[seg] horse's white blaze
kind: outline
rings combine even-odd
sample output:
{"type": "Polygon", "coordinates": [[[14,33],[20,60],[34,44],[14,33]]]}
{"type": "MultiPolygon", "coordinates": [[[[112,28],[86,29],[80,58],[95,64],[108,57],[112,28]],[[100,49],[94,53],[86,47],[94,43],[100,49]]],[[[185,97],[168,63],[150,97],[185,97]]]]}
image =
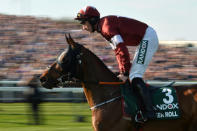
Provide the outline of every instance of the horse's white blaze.
{"type": "Polygon", "coordinates": [[[64,57],[66,53],[66,51],[65,51],[63,52],[62,52],[58,58],[58,61],[62,61],[62,60],[64,57]]]}

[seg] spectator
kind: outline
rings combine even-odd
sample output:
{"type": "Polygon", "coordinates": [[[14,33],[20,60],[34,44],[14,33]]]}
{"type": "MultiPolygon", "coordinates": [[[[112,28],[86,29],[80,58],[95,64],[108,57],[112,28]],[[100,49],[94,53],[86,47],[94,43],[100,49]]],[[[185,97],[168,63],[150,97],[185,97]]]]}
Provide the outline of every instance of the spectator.
{"type": "Polygon", "coordinates": [[[41,124],[40,113],[40,105],[42,101],[42,96],[43,98],[41,91],[38,89],[39,83],[36,75],[35,75],[30,79],[28,80],[26,85],[28,86],[28,91],[27,89],[24,93],[26,97],[26,103],[27,101],[30,105],[32,113],[31,112],[32,116],[30,118],[30,123],[28,124],[33,124],[37,125],[41,124]],[[35,123],[31,123],[32,119],[31,121],[32,117],[34,122],[35,123]]]}

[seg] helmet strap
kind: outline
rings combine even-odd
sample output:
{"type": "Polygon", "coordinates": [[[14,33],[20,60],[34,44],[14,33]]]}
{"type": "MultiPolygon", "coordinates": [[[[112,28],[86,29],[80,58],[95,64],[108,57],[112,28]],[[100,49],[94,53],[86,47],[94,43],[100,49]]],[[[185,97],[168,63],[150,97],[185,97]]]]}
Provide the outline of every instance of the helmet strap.
{"type": "Polygon", "coordinates": [[[94,26],[98,23],[99,19],[100,18],[95,17],[91,18],[87,21],[90,23],[90,24],[92,28],[92,32],[94,32],[98,29],[94,26]]]}
{"type": "Polygon", "coordinates": [[[92,31],[93,32],[97,31],[96,30],[94,25],[92,24],[91,23],[92,31]]]}

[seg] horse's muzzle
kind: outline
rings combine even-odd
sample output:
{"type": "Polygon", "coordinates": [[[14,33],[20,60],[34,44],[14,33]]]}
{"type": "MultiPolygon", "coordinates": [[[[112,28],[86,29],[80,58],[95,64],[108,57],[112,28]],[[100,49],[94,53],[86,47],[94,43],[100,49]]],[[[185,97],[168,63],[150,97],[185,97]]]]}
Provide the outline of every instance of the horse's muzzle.
{"type": "Polygon", "coordinates": [[[51,88],[56,87],[59,82],[58,81],[52,82],[50,81],[52,80],[50,80],[45,77],[42,77],[40,78],[41,86],[48,89],[53,89],[51,88]]]}
{"type": "Polygon", "coordinates": [[[46,82],[42,82],[44,83],[41,83],[41,86],[48,89],[52,89],[53,87],[54,86],[50,86],[52,85],[46,82]]]}

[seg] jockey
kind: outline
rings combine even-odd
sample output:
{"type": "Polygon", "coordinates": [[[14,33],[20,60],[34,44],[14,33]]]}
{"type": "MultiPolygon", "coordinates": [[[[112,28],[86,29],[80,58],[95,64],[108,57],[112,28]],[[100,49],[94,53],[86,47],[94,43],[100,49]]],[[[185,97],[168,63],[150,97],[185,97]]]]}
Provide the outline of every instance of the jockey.
{"type": "Polygon", "coordinates": [[[150,96],[150,94],[145,83],[142,78],[144,73],[148,66],[153,56],[157,50],[158,46],[158,38],[156,33],[154,29],[146,24],[141,22],[134,19],[118,16],[113,15],[107,16],[100,18],[100,14],[96,8],[91,6],[87,6],[86,8],[79,11],[75,20],[79,20],[82,25],[83,30],[86,30],[90,32],[94,32],[96,31],[99,33],[108,41],[115,53],[116,58],[118,62],[120,73],[118,77],[125,81],[129,78],[131,84],[137,91],[145,107],[145,111],[144,118],[151,119],[155,117],[155,112],[154,114],[153,105],[150,96]],[[127,46],[135,46],[137,47],[132,63],[130,61],[130,57],[129,52],[127,46]]]}

